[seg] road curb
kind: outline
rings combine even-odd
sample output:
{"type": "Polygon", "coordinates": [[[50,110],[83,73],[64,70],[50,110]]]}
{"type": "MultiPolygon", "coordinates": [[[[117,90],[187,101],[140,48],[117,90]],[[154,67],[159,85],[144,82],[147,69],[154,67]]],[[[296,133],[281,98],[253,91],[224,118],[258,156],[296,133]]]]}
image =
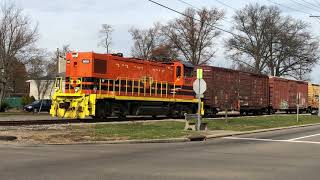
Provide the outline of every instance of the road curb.
{"type": "Polygon", "coordinates": [[[173,143],[184,142],[188,142],[191,140],[188,138],[172,138],[170,139],[154,139],[148,140],[150,139],[140,140],[125,140],[107,141],[99,141],[81,142],[63,143],[46,143],[46,145],[69,145],[86,144],[135,144],[152,143],[173,143]]]}
{"type": "Polygon", "coordinates": [[[320,123],[314,123],[316,124],[311,124],[299,125],[283,127],[273,128],[264,129],[248,131],[238,132],[234,133],[230,133],[215,135],[209,135],[205,138],[207,139],[210,139],[224,137],[240,135],[251,134],[265,132],[275,131],[280,130],[291,129],[303,127],[306,127],[320,125],[320,123]]]}

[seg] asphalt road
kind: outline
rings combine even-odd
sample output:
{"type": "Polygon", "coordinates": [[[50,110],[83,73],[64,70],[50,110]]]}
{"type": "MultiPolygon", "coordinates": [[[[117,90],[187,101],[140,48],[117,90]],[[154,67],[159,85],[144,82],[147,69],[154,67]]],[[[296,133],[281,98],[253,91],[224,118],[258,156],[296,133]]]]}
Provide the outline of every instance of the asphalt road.
{"type": "Polygon", "coordinates": [[[80,180],[85,179],[92,180],[97,179],[120,180],[167,179],[174,180],[178,179],[185,180],[206,179],[210,180],[235,179],[245,180],[250,179],[263,179],[267,180],[276,179],[319,179],[320,173],[320,125],[311,127],[300,128],[240,136],[216,139],[203,142],[160,144],[133,144],[111,145],[42,145],[36,146],[0,145],[0,179],[10,180],[23,179],[33,180],[44,179],[48,180],[53,179],[80,180]]]}

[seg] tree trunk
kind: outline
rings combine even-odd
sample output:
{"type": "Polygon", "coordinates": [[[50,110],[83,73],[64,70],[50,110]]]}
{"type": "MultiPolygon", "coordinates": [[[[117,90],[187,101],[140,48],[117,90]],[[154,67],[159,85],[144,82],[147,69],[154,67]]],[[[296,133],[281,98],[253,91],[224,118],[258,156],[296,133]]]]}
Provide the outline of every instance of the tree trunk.
{"type": "Polygon", "coordinates": [[[6,88],[4,83],[1,84],[0,95],[0,110],[1,110],[4,97],[5,93],[5,88],[6,88]]]}

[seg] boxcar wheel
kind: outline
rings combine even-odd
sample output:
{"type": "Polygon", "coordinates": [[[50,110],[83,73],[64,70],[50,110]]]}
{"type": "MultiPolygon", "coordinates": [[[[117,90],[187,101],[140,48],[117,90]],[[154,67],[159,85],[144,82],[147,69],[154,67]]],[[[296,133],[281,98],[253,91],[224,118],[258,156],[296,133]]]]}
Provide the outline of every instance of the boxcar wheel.
{"type": "Polygon", "coordinates": [[[126,120],[126,115],[122,114],[119,114],[118,117],[118,119],[122,121],[126,120]]]}

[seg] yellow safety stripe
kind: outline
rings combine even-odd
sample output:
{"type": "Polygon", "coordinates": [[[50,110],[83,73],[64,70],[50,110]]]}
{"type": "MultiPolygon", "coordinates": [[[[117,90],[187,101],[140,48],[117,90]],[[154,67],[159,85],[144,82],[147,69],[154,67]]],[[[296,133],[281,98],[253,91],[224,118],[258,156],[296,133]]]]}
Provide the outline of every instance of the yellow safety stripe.
{"type": "Polygon", "coordinates": [[[120,96],[104,94],[98,94],[97,97],[97,99],[108,99],[125,100],[129,100],[146,101],[154,101],[171,102],[182,102],[197,103],[198,101],[198,99],[192,99],[188,100],[184,99],[170,98],[163,98],[149,97],[145,97],[127,96],[120,96]]]}

